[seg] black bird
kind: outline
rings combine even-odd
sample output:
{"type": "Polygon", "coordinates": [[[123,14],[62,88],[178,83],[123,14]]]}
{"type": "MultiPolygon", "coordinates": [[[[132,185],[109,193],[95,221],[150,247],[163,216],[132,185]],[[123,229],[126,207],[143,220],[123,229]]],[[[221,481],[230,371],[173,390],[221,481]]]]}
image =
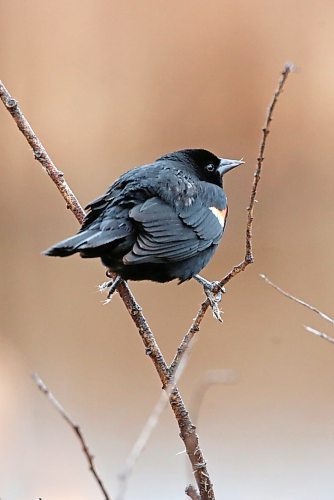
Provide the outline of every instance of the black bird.
{"type": "MultiPolygon", "coordinates": [[[[44,252],[45,255],[63,257],[78,253],[85,258],[99,257],[108,270],[117,273],[123,280],[150,280],[158,282],[166,282],[176,279],[181,283],[193,277],[203,284],[206,290],[212,290],[211,283],[197,275],[208,263],[212,257],[223,234],[227,216],[227,201],[223,186],[223,174],[244,162],[240,160],[230,160],[219,158],[209,151],[201,149],[186,149],[162,156],[153,163],[135,168],[122,175],[112,185],[105,194],[92,202],[86,207],[88,211],[81,228],[77,234],[56,244],[44,252]]],[[[112,286],[111,291],[115,290],[119,281],[112,286]]]]}

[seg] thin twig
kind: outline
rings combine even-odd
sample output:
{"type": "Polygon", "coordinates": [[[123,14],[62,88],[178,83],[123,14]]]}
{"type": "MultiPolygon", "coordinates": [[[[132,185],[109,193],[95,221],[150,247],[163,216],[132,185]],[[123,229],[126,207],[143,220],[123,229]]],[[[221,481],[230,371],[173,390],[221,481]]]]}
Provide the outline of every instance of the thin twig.
{"type": "Polygon", "coordinates": [[[290,73],[294,70],[294,66],[291,64],[286,64],[280,78],[278,85],[268,109],[264,127],[262,130],[263,135],[257,160],[257,167],[254,174],[254,178],[251,192],[250,201],[247,211],[248,212],[246,230],[246,251],[244,261],[232,269],[220,282],[221,286],[223,286],[229,282],[235,275],[245,270],[246,267],[254,262],[252,233],[254,216],[254,209],[258,186],[260,180],[268,136],[270,132],[270,125],[272,121],[274,111],[280,95],[282,94],[286,81],[290,73]]]}
{"type": "MultiPolygon", "coordinates": [[[[64,198],[68,207],[76,217],[79,222],[83,221],[85,215],[83,210],[70,189],[62,173],[55,167],[43,146],[20,109],[16,100],[12,98],[0,80],[0,97],[28,142],[32,147],[36,158],[46,170],[64,198]]],[[[192,423],[177,387],[175,387],[170,395],[169,400],[180,429],[180,435],[185,445],[191,463],[202,500],[214,500],[214,494],[203,454],[200,448],[196,430],[192,423]]],[[[139,306],[126,283],[122,281],[117,290],[138,329],[147,353],[152,360],[154,364],[164,388],[167,386],[172,374],[169,372],[169,368],[164,359],[153,334],[139,306]]]]}
{"type": "Polygon", "coordinates": [[[165,389],[161,394],[138,437],[131,450],[126,460],[125,466],[119,476],[119,489],[115,500],[124,500],[129,480],[138,459],[144,450],[149,440],[152,433],[156,427],[161,415],[168,404],[169,397],[177,384],[183,372],[189,358],[191,351],[192,345],[190,344],[177,369],[174,376],[169,381],[165,389]]]}
{"type": "Polygon", "coordinates": [[[199,332],[201,323],[208,308],[210,304],[208,299],[202,303],[199,310],[196,315],[190,328],[184,337],[181,343],[178,348],[175,356],[169,368],[169,371],[171,375],[177,370],[177,368],[189,345],[192,340],[197,332],[199,332]]]}
{"type": "MultiPolygon", "coordinates": [[[[257,166],[254,174],[254,178],[251,191],[250,200],[247,210],[246,239],[245,240],[245,256],[243,261],[239,264],[233,267],[231,271],[219,282],[220,286],[224,286],[235,276],[246,269],[248,265],[254,262],[252,238],[252,234],[254,215],[254,207],[264,159],[264,155],[267,142],[267,138],[270,132],[270,125],[273,117],[273,113],[279,97],[283,91],[287,79],[289,75],[294,69],[293,64],[286,64],[281,74],[279,82],[268,109],[264,127],[262,130],[262,139],[259,150],[259,154],[257,160],[257,166]]],[[[208,299],[202,303],[198,312],[190,328],[181,343],[170,367],[171,373],[175,370],[183,354],[194,335],[199,331],[201,323],[210,304],[208,299]]]]}
{"type": "Polygon", "coordinates": [[[260,274],[260,277],[264,279],[264,281],[286,297],[314,312],[320,316],[320,317],[334,325],[334,319],[329,316],[318,309],[314,306],[309,304],[285,291],[281,288],[268,279],[264,274],[260,274]]]}
{"type": "Polygon", "coordinates": [[[313,334],[329,342],[334,344],[334,338],[328,335],[313,328],[309,326],[304,326],[304,327],[308,332],[313,334]]]}
{"type": "Polygon", "coordinates": [[[62,417],[70,427],[76,435],[79,440],[82,447],[82,451],[86,458],[89,465],[89,469],[94,477],[100,488],[104,496],[105,500],[111,500],[111,497],[106,490],[101,478],[96,469],[94,462],[94,457],[89,450],[87,443],[82,433],[79,426],[75,424],[63,407],[53,394],[48,388],[41,378],[35,373],[32,376],[38,388],[47,398],[57,411],[62,417]]]}
{"type": "Polygon", "coordinates": [[[35,159],[39,161],[50,177],[63,197],[67,205],[67,208],[70,209],[80,223],[82,223],[85,215],[84,211],[71,189],[69,187],[62,172],[56,167],[50,158],[41,142],[34,132],[32,128],[20,109],[16,100],[11,96],[6,88],[0,80],[0,97],[5,106],[13,118],[18,127],[32,148],[35,159]]]}

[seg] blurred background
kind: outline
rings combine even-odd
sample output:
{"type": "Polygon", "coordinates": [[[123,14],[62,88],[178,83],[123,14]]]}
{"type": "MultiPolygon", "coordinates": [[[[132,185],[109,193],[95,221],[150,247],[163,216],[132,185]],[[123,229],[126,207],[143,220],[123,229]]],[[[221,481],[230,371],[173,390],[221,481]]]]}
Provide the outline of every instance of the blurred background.
{"type": "MultiPolygon", "coordinates": [[[[315,315],[282,297],[258,277],[263,272],[282,287],[329,313],[333,312],[333,179],[334,66],[332,57],[334,37],[332,1],[263,0],[95,1],[0,1],[0,78],[19,102],[26,116],[83,205],[99,195],[126,169],[151,161],[164,153],[186,147],[203,147],[228,158],[245,157],[246,165],[225,177],[230,210],[224,242],[203,275],[217,280],[243,258],[246,211],[266,110],[285,62],[293,61],[299,70],[290,77],[274,116],[256,208],[254,231],[255,264],[230,283],[222,304],[225,322],[221,326],[208,313],[180,385],[186,404],[190,402],[196,385],[208,369],[233,369],[237,376],[235,384],[211,386],[204,399],[198,425],[200,439],[218,499],[241,500],[329,500],[334,498],[333,466],[334,430],[334,346],[303,331],[304,323],[332,333],[315,315]]],[[[83,430],[111,496],[116,496],[117,475],[162,389],[150,359],[145,356],[141,340],[118,295],[105,307],[96,286],[106,279],[99,261],[83,261],[77,257],[61,260],[41,257],[41,251],[79,228],[56,189],[37,162],[7,111],[0,105],[1,330],[0,347],[0,495],[2,500],[88,500],[101,498],[75,436],[35,386],[30,375],[36,370],[83,430]]],[[[183,499],[187,479],[183,447],[174,418],[169,408],[165,412],[130,480],[127,499],[183,499]]],[[[169,363],[204,297],[197,283],[159,285],[147,282],[131,285],[169,363]]]]}

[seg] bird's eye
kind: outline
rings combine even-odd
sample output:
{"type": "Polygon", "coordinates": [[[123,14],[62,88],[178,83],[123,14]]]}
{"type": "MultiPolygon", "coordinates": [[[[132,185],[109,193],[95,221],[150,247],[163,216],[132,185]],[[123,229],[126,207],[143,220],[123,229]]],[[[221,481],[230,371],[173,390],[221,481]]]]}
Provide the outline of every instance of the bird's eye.
{"type": "Polygon", "coordinates": [[[209,163],[206,167],[206,170],[209,172],[213,172],[215,168],[214,165],[210,164],[209,163]]]}

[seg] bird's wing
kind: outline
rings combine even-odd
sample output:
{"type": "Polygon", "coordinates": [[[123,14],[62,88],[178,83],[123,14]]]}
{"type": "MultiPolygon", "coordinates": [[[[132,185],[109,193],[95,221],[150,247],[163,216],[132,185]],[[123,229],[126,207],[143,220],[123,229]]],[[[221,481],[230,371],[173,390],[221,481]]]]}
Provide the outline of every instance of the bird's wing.
{"type": "Polygon", "coordinates": [[[137,238],[131,251],[125,255],[123,260],[125,264],[155,263],[163,263],[179,261],[189,258],[208,248],[213,244],[217,244],[223,233],[223,226],[210,208],[203,206],[198,200],[192,207],[188,207],[178,212],[172,207],[157,197],[154,197],[132,208],[129,213],[129,217],[137,224],[137,238]]]}
{"type": "Polygon", "coordinates": [[[97,220],[101,218],[110,208],[115,207],[130,208],[140,202],[144,202],[148,197],[146,191],[154,181],[155,177],[153,173],[155,169],[153,164],[138,167],[127,172],[122,175],[109,187],[105,193],[88,204],[85,208],[86,214],[81,230],[84,230],[89,227],[97,220]]]}
{"type": "Polygon", "coordinates": [[[85,207],[86,213],[81,229],[84,230],[91,225],[94,221],[98,219],[108,207],[115,197],[119,194],[119,189],[115,182],[109,189],[106,193],[92,201],[85,207]]]}
{"type": "Polygon", "coordinates": [[[190,226],[200,239],[209,240],[217,244],[223,234],[226,223],[228,210],[225,198],[223,204],[219,205],[224,208],[218,208],[214,206],[206,206],[212,204],[203,204],[201,200],[197,199],[194,204],[190,207],[183,208],[180,212],[179,216],[185,225],[190,226]]]}

